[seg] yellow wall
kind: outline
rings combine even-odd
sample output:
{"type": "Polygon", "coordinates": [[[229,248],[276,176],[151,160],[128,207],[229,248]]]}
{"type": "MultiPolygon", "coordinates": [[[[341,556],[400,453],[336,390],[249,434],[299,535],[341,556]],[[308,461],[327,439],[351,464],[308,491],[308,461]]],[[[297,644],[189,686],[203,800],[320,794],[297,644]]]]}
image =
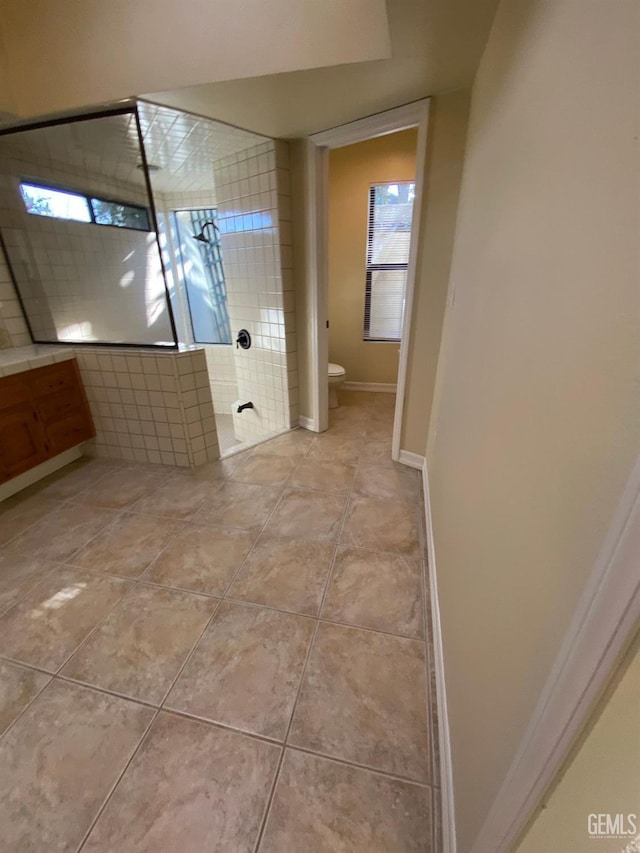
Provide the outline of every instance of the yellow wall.
{"type": "Polygon", "coordinates": [[[581,3],[570,0],[502,0],[474,86],[447,308],[427,447],[443,641],[459,853],[468,853],[519,747],[640,447],[640,290],[638,274],[640,215],[638,139],[640,4],[621,0],[581,3]]]}
{"type": "Polygon", "coordinates": [[[399,343],[366,342],[362,341],[365,288],[365,275],[369,188],[372,183],[415,180],[417,130],[411,129],[331,151],[329,164],[329,360],[345,367],[347,381],[383,383],[397,383],[399,343]]]}
{"type": "MultiPolygon", "coordinates": [[[[620,853],[640,832],[640,655],[636,641],[608,699],[595,714],[588,731],[564,773],[517,848],[517,853],[548,853],[552,851],[587,851],[591,853],[620,853]],[[595,827],[589,827],[589,814],[636,814],[636,833],[625,839],[592,838],[589,834],[595,827]]],[[[632,828],[627,824],[625,832],[632,828]]]]}
{"type": "Polygon", "coordinates": [[[463,165],[471,92],[463,90],[431,99],[430,103],[427,151],[425,165],[425,183],[422,203],[420,236],[411,330],[411,343],[408,360],[401,448],[422,455],[426,452],[427,432],[431,414],[442,328],[446,304],[463,165]]]}

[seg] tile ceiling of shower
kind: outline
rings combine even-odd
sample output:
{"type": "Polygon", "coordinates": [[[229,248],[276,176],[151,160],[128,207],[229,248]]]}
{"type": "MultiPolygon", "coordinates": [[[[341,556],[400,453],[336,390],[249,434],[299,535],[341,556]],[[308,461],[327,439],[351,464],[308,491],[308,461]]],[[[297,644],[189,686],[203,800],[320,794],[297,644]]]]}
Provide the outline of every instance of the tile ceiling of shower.
{"type": "Polygon", "coordinates": [[[0,149],[17,156],[22,160],[32,160],[35,168],[39,164],[61,165],[72,169],[77,173],[80,184],[79,189],[83,188],[82,183],[90,176],[95,175],[138,186],[144,186],[144,173],[137,167],[141,160],[140,150],[134,114],[106,116],[22,131],[2,137],[0,141],[0,149]]]}
{"type": "Polygon", "coordinates": [[[163,193],[184,193],[214,190],[213,163],[264,142],[267,138],[229,125],[145,102],[139,102],[139,109],[147,163],[160,168],[152,172],[153,189],[163,193]]]}
{"type": "MultiPolygon", "coordinates": [[[[180,193],[201,192],[215,189],[212,163],[257,145],[268,138],[229,125],[146,102],[139,102],[138,106],[147,162],[160,168],[152,172],[153,189],[161,193],[180,193]]],[[[76,171],[80,181],[91,175],[105,176],[126,184],[144,187],[144,174],[139,167],[141,157],[134,114],[95,118],[20,132],[0,138],[0,149],[37,163],[62,164],[76,171]]]]}

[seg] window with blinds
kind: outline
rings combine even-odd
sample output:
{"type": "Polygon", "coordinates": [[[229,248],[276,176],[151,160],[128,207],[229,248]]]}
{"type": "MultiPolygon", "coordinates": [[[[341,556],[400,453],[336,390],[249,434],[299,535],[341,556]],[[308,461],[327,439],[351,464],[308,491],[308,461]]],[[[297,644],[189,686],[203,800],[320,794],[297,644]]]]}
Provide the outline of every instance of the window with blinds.
{"type": "Polygon", "coordinates": [[[407,272],[411,237],[412,212],[415,193],[415,182],[397,182],[370,186],[366,266],[366,280],[364,326],[364,341],[400,341],[404,308],[407,272]]]}

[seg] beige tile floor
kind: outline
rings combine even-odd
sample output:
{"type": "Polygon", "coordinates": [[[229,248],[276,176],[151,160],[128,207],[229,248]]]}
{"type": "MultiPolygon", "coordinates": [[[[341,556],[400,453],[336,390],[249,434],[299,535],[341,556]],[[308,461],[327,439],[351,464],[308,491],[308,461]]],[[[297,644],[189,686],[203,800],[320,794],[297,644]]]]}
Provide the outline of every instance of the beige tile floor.
{"type": "Polygon", "coordinates": [[[0,506],[0,830],[3,853],[54,850],[135,853],[142,851],[260,851],[274,853],[386,851],[440,853],[438,765],[432,658],[425,582],[423,513],[419,474],[389,461],[394,398],[389,395],[345,392],[323,436],[299,430],[195,472],[84,459],[0,506]]]}

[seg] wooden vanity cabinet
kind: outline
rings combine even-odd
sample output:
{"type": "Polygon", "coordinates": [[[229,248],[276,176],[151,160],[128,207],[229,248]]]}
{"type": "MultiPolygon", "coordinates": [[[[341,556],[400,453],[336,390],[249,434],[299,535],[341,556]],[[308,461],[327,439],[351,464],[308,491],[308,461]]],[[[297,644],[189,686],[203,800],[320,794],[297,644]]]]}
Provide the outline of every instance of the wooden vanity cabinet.
{"type": "Polygon", "coordinates": [[[76,360],[71,359],[0,378],[0,482],[4,482],[69,449],[95,436],[95,430],[76,360]]]}

